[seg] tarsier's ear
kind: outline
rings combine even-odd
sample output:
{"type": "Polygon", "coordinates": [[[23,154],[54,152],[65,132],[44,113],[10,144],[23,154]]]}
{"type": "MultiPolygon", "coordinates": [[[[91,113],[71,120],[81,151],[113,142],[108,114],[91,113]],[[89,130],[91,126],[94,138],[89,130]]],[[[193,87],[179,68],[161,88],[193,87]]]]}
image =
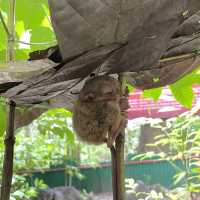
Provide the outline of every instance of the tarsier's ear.
{"type": "Polygon", "coordinates": [[[91,73],[90,76],[90,78],[95,78],[96,76],[96,74],[95,73],[91,73]]]}

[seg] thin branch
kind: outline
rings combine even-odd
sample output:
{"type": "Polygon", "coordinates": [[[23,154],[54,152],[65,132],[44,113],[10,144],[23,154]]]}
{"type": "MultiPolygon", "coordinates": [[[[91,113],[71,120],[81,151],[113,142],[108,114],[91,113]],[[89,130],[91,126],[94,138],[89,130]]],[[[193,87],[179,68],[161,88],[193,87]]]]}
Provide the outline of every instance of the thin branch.
{"type": "Polygon", "coordinates": [[[56,40],[51,42],[39,42],[31,43],[19,40],[15,40],[16,43],[19,43],[27,45],[53,45],[57,44],[57,41],[56,40]]]}
{"type": "Polygon", "coordinates": [[[0,9],[0,19],[4,28],[4,29],[8,36],[10,35],[8,28],[5,21],[3,17],[2,11],[0,9]]]}
{"type": "Polygon", "coordinates": [[[190,54],[185,54],[177,56],[167,57],[169,58],[164,58],[160,59],[160,61],[158,62],[163,63],[173,61],[181,60],[181,61],[185,59],[191,58],[199,55],[197,54],[199,53],[188,53],[190,54]]]}

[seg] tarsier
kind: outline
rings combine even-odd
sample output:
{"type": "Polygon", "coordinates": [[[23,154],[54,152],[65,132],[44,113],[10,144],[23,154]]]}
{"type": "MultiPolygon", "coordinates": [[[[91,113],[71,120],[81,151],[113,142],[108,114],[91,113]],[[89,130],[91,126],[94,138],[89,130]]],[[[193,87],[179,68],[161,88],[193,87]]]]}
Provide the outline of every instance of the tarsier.
{"type": "Polygon", "coordinates": [[[126,111],[128,108],[128,104],[127,95],[124,96],[122,93],[120,83],[115,79],[109,76],[97,76],[87,81],[81,91],[79,97],[74,106],[73,125],[75,131],[80,139],[90,144],[100,144],[107,143],[107,147],[112,147],[114,143],[116,138],[119,134],[126,124],[126,111]]]}

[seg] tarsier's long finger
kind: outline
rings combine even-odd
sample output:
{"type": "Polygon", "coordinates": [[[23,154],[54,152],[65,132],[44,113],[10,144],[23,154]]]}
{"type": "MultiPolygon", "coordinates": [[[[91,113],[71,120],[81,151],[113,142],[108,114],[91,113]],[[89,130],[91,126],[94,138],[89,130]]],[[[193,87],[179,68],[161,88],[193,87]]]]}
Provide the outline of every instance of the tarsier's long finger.
{"type": "Polygon", "coordinates": [[[120,100],[120,108],[121,112],[124,117],[127,117],[127,110],[129,109],[129,105],[128,98],[126,97],[122,97],[120,100]]]}
{"type": "Polygon", "coordinates": [[[128,96],[129,92],[128,94],[128,89],[127,86],[124,94],[121,98],[120,101],[120,106],[121,112],[124,112],[128,110],[129,108],[128,96]]]}

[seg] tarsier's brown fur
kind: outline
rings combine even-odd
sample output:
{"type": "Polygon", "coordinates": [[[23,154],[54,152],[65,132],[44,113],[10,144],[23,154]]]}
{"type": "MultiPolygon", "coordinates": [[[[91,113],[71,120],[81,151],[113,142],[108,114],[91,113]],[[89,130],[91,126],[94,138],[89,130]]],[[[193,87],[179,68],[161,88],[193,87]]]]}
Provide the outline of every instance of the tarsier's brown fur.
{"type": "Polygon", "coordinates": [[[120,84],[117,80],[111,77],[107,76],[98,76],[87,81],[84,86],[80,93],[79,98],[75,104],[74,109],[73,122],[73,126],[78,136],[81,140],[91,144],[101,144],[106,142],[109,147],[111,147],[119,133],[126,123],[126,115],[124,111],[128,108],[127,98],[122,95],[120,84]]]}

